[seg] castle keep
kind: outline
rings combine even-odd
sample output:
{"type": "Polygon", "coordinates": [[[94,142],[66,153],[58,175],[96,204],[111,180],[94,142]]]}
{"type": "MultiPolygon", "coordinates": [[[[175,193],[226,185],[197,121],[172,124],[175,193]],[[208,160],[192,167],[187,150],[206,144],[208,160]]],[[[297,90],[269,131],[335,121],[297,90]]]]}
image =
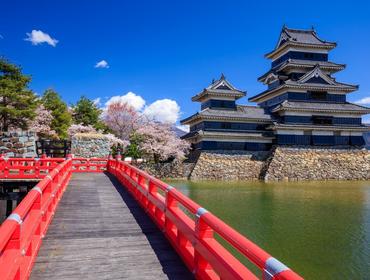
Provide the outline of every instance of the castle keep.
{"type": "Polygon", "coordinates": [[[243,150],[252,151],[269,150],[272,145],[288,145],[361,147],[365,144],[363,134],[369,129],[361,123],[361,116],[370,113],[370,108],[361,106],[347,102],[347,94],[357,90],[359,86],[338,82],[332,75],[344,69],[346,65],[334,63],[329,60],[329,52],[336,47],[336,43],[322,40],[314,30],[299,30],[283,27],[277,44],[274,50],[265,55],[271,62],[271,69],[257,80],[267,85],[267,90],[249,98],[249,102],[256,102],[257,106],[236,105],[236,101],[247,94],[236,88],[223,76],[201,92],[193,97],[192,101],[201,102],[201,111],[181,121],[181,123],[190,125],[190,132],[183,137],[191,142],[196,149],[207,150],[243,150]]]}

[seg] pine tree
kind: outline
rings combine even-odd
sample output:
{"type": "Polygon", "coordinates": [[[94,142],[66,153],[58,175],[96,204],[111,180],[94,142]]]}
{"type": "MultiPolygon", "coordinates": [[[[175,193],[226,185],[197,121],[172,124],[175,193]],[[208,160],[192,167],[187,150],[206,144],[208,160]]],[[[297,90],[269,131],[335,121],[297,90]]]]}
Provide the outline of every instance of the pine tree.
{"type": "Polygon", "coordinates": [[[45,108],[50,111],[53,117],[51,124],[51,129],[55,130],[58,135],[61,139],[67,139],[67,131],[71,124],[72,118],[66,103],[62,100],[58,93],[51,89],[47,89],[42,98],[42,102],[45,108]]]}
{"type": "Polygon", "coordinates": [[[16,128],[26,129],[29,122],[34,118],[37,105],[36,95],[28,88],[29,83],[31,79],[30,77],[23,74],[21,68],[11,63],[4,58],[0,58],[0,130],[5,131],[9,129],[16,128]]]}
{"type": "Polygon", "coordinates": [[[93,101],[84,96],[82,96],[73,108],[73,120],[75,124],[81,124],[85,126],[92,126],[97,130],[105,130],[105,126],[102,122],[100,118],[102,112],[93,101]]]}

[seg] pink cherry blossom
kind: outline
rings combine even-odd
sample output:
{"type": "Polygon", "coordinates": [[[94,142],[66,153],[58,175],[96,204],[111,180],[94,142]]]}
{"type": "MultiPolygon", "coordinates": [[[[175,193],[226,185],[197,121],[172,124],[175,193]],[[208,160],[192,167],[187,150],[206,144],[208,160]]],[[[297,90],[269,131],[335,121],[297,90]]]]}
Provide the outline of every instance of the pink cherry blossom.
{"type": "Polygon", "coordinates": [[[56,139],[58,138],[57,133],[53,130],[51,129],[51,125],[53,118],[53,117],[50,111],[46,109],[43,105],[40,105],[36,110],[36,115],[34,119],[29,125],[29,130],[35,132],[38,138],[51,138],[56,139]]]}
{"type": "Polygon", "coordinates": [[[141,136],[142,136],[142,140],[139,146],[142,151],[148,155],[153,157],[154,162],[164,161],[172,158],[176,160],[182,160],[190,149],[190,145],[188,142],[177,137],[171,128],[171,126],[167,124],[153,122],[149,122],[144,125],[140,127],[135,132],[141,136]]]}

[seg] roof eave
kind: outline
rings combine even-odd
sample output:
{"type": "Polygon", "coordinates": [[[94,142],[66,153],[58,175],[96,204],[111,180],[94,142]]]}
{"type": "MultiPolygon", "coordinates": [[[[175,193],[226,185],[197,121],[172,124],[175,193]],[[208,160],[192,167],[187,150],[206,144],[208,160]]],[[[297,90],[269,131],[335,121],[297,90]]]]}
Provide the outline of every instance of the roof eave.
{"type": "Polygon", "coordinates": [[[370,109],[368,110],[350,110],[330,109],[324,109],[306,108],[308,109],[296,108],[279,106],[275,108],[270,112],[276,113],[274,112],[284,111],[303,112],[332,112],[349,113],[361,115],[368,114],[370,113],[370,109]]]}
{"type": "Polygon", "coordinates": [[[359,126],[337,126],[331,125],[323,126],[312,124],[305,124],[307,125],[301,124],[288,124],[290,125],[285,124],[275,123],[268,127],[268,128],[273,130],[280,129],[291,129],[295,127],[297,128],[304,129],[311,129],[313,128],[319,130],[325,130],[329,129],[334,130],[349,130],[356,131],[365,132],[370,130],[369,128],[363,125],[359,126]]]}
{"type": "Polygon", "coordinates": [[[201,102],[205,97],[209,95],[213,95],[219,97],[234,97],[237,99],[241,98],[246,96],[246,92],[238,91],[237,93],[236,91],[228,93],[228,92],[223,93],[221,92],[209,91],[205,91],[192,97],[191,100],[194,102],[201,102]]]}
{"type": "Polygon", "coordinates": [[[280,52],[289,47],[306,47],[311,48],[326,49],[330,50],[336,47],[337,45],[336,43],[330,42],[331,43],[327,42],[326,44],[314,44],[304,43],[294,42],[296,43],[291,42],[287,42],[285,43],[276,49],[264,55],[266,59],[267,58],[270,59],[274,57],[274,55],[280,52]]]}

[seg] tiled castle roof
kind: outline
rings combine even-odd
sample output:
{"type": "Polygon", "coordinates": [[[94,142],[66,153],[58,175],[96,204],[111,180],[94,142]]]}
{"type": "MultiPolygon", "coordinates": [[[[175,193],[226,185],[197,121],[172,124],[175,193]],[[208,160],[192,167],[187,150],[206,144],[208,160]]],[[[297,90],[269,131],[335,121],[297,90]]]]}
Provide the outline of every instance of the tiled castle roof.
{"type": "Polygon", "coordinates": [[[338,71],[342,70],[345,68],[345,64],[338,64],[333,62],[325,61],[302,60],[298,59],[288,59],[283,62],[277,66],[267,72],[263,75],[258,78],[258,82],[259,81],[263,82],[266,77],[270,74],[273,73],[277,73],[291,67],[298,68],[313,68],[317,65],[319,65],[321,69],[326,70],[330,70],[330,72],[334,73],[338,71]]]}
{"type": "Polygon", "coordinates": [[[268,58],[273,58],[277,54],[288,47],[304,47],[326,49],[332,49],[336,47],[336,42],[330,42],[320,39],[314,29],[306,30],[294,29],[288,28],[284,26],[280,34],[278,42],[274,50],[264,55],[268,58]]]}
{"type": "Polygon", "coordinates": [[[210,97],[208,96],[219,97],[231,97],[235,99],[235,100],[239,98],[244,97],[247,93],[243,91],[236,88],[227,80],[226,81],[226,77],[222,74],[220,78],[220,79],[213,81],[212,82],[207,88],[203,89],[203,91],[192,97],[192,101],[201,101],[205,98],[210,97]]]}
{"type": "Polygon", "coordinates": [[[280,37],[283,40],[280,40],[278,47],[284,43],[287,42],[294,42],[307,44],[326,45],[332,45],[336,43],[332,42],[328,42],[319,38],[315,30],[314,29],[308,30],[293,29],[285,27],[283,27],[280,37]]]}
{"type": "Polygon", "coordinates": [[[334,112],[348,112],[358,114],[363,114],[370,113],[370,108],[369,108],[351,103],[337,103],[315,102],[285,101],[274,108],[272,111],[273,112],[284,110],[300,111],[321,112],[319,111],[325,112],[329,111],[334,112]]]}
{"type": "Polygon", "coordinates": [[[239,119],[248,120],[267,121],[271,120],[270,115],[266,114],[263,108],[261,108],[254,106],[249,106],[237,105],[237,110],[231,110],[213,109],[207,108],[181,121],[181,124],[187,124],[192,122],[199,118],[214,119],[239,119]]]}

